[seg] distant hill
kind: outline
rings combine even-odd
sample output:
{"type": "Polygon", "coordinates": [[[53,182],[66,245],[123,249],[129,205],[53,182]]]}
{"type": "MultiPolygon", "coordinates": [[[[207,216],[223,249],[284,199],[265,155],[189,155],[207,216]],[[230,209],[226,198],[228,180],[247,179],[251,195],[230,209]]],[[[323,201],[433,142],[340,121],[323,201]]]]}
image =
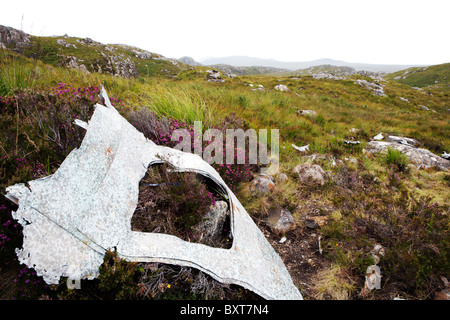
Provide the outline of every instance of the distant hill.
{"type": "Polygon", "coordinates": [[[420,67],[410,68],[390,74],[385,78],[392,80],[415,87],[421,88],[428,87],[432,87],[436,89],[446,89],[450,88],[450,62],[445,64],[436,65],[425,67],[420,67]]]}
{"type": "Polygon", "coordinates": [[[394,72],[412,67],[422,67],[419,65],[393,65],[375,64],[353,63],[330,59],[320,59],[312,61],[300,62],[285,62],[272,59],[266,59],[243,56],[228,56],[230,57],[214,58],[209,58],[200,62],[204,65],[211,65],[224,64],[241,67],[244,66],[258,66],[271,67],[290,70],[294,71],[295,70],[303,69],[321,65],[330,65],[348,67],[354,68],[357,71],[367,71],[380,73],[389,73],[394,72]]]}
{"type": "Polygon", "coordinates": [[[119,44],[103,44],[89,38],[83,38],[71,37],[67,35],[62,36],[42,37],[33,36],[13,28],[0,25],[0,48],[12,50],[27,57],[43,61],[45,63],[55,66],[63,66],[90,72],[107,73],[119,76],[126,77],[154,76],[158,75],[167,76],[175,76],[182,70],[189,67],[178,61],[164,57],[164,56],[131,46],[119,44]]]}
{"type": "Polygon", "coordinates": [[[176,60],[185,64],[193,66],[200,66],[203,65],[199,63],[192,58],[192,57],[184,56],[176,60]]]}
{"type": "Polygon", "coordinates": [[[284,74],[289,72],[289,70],[272,67],[258,66],[243,66],[239,67],[235,66],[220,64],[215,65],[210,65],[210,67],[221,70],[226,73],[243,76],[244,75],[273,75],[284,74]]]}

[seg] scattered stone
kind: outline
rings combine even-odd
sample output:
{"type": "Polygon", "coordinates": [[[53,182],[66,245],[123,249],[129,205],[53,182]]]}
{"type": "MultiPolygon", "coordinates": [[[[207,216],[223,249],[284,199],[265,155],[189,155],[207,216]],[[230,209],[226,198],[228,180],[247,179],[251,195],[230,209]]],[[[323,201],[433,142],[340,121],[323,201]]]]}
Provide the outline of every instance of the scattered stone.
{"type": "Polygon", "coordinates": [[[283,235],[285,238],[285,234],[290,231],[296,229],[297,225],[292,215],[288,210],[281,208],[277,208],[272,211],[266,221],[267,224],[275,235],[283,235]]]}
{"type": "Polygon", "coordinates": [[[288,87],[285,85],[279,84],[275,86],[274,89],[282,92],[286,92],[290,91],[288,87]]]}
{"type": "Polygon", "coordinates": [[[307,227],[312,229],[319,228],[328,223],[328,218],[325,216],[315,216],[310,218],[305,221],[305,224],[307,227]]]}
{"type": "Polygon", "coordinates": [[[352,141],[344,140],[344,143],[350,145],[355,145],[360,144],[360,141],[352,141]]]}
{"type": "Polygon", "coordinates": [[[225,80],[222,79],[219,71],[212,69],[213,70],[208,70],[206,71],[208,75],[208,81],[212,82],[216,82],[223,83],[225,80]]]}
{"type": "Polygon", "coordinates": [[[446,153],[445,150],[441,156],[441,157],[445,159],[450,160],[450,153],[446,153]]]}
{"type": "MultiPolygon", "coordinates": [[[[257,85],[257,88],[255,88],[249,89],[252,91],[263,91],[265,90],[263,86],[261,85],[257,85]]],[[[252,87],[254,86],[252,85],[251,85],[252,87]]]]}
{"type": "Polygon", "coordinates": [[[409,103],[409,100],[405,98],[401,97],[399,97],[401,101],[408,103],[409,103]]]}
{"type": "Polygon", "coordinates": [[[347,162],[354,163],[352,164],[357,164],[358,162],[358,160],[357,159],[353,157],[348,157],[350,158],[345,157],[343,160],[347,162]]]}
{"type": "Polygon", "coordinates": [[[443,290],[435,293],[435,300],[450,300],[450,288],[447,288],[443,290]]]}
{"type": "Polygon", "coordinates": [[[392,142],[406,145],[413,146],[417,146],[420,144],[418,140],[412,138],[402,137],[390,135],[391,136],[388,136],[386,140],[389,142],[392,142]]]}
{"type": "Polygon", "coordinates": [[[262,194],[270,192],[275,188],[275,185],[273,181],[269,176],[260,174],[253,180],[252,189],[252,190],[262,194]]]}
{"type": "Polygon", "coordinates": [[[426,111],[427,111],[431,110],[427,107],[422,105],[419,105],[417,106],[426,111]]]}
{"type": "Polygon", "coordinates": [[[317,116],[317,115],[316,111],[312,110],[297,110],[297,114],[299,115],[306,116],[317,116]]]}
{"type": "Polygon", "coordinates": [[[357,82],[356,83],[362,87],[364,87],[374,92],[375,95],[385,97],[386,95],[384,92],[384,90],[383,85],[371,82],[364,80],[359,79],[355,81],[357,82]]]}
{"type": "Polygon", "coordinates": [[[335,76],[334,74],[326,72],[322,72],[313,74],[312,73],[312,77],[315,79],[322,80],[320,79],[337,80],[341,80],[345,78],[343,77],[335,76]]]}
{"type": "Polygon", "coordinates": [[[307,219],[305,222],[305,226],[311,229],[314,229],[319,228],[319,224],[313,220],[311,219],[307,219]]]}
{"type": "Polygon", "coordinates": [[[382,140],[384,138],[382,134],[383,133],[380,133],[372,138],[375,140],[382,140]]]}
{"type": "Polygon", "coordinates": [[[61,45],[67,48],[68,48],[72,47],[76,49],[77,48],[76,45],[69,43],[62,39],[59,39],[55,42],[57,42],[57,44],[61,45]]]}
{"type": "Polygon", "coordinates": [[[83,71],[87,73],[89,73],[89,71],[83,63],[80,62],[84,62],[83,61],[74,56],[66,56],[64,61],[63,59],[62,63],[63,65],[69,68],[77,69],[83,71]]]}
{"type": "Polygon", "coordinates": [[[284,173],[280,173],[277,177],[277,182],[281,182],[286,181],[288,180],[288,176],[284,173]]]}
{"type": "Polygon", "coordinates": [[[135,48],[135,49],[130,50],[135,54],[136,59],[137,58],[139,58],[145,60],[151,59],[153,57],[152,53],[151,53],[148,51],[135,48]]]}
{"type": "Polygon", "coordinates": [[[292,147],[301,152],[304,152],[309,151],[309,144],[301,147],[295,146],[297,145],[292,144],[292,147]]]}
{"type": "Polygon", "coordinates": [[[306,182],[309,180],[311,180],[321,185],[325,184],[325,172],[322,168],[322,167],[316,164],[306,163],[302,164],[300,164],[295,167],[293,171],[298,174],[299,181],[302,183],[306,182]]]}
{"type": "Polygon", "coordinates": [[[378,264],[381,258],[381,257],[385,255],[385,251],[384,247],[379,244],[376,244],[373,249],[372,249],[370,253],[373,259],[375,264],[378,264]]]}

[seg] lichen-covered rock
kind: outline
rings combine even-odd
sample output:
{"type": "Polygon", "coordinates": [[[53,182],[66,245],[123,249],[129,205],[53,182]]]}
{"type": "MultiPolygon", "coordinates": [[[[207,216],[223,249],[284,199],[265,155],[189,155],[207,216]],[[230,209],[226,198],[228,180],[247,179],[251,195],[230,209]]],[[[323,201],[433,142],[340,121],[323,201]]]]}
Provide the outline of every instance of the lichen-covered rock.
{"type": "Polygon", "coordinates": [[[317,114],[316,111],[312,110],[297,110],[297,114],[299,115],[306,116],[314,117],[318,115],[317,114]]]}
{"type": "Polygon", "coordinates": [[[262,194],[270,192],[275,188],[275,184],[274,183],[270,177],[266,175],[259,175],[253,180],[252,185],[252,190],[260,194],[262,194]]]}
{"type": "Polygon", "coordinates": [[[275,86],[274,89],[282,92],[286,92],[290,91],[288,87],[285,85],[279,84],[275,86]]]}
{"type": "Polygon", "coordinates": [[[325,183],[325,172],[322,168],[322,167],[316,164],[306,163],[304,163],[296,166],[293,171],[297,174],[300,182],[303,183],[310,181],[314,181],[314,182],[319,184],[322,185],[325,183]]]}
{"type": "Polygon", "coordinates": [[[277,235],[283,235],[290,231],[296,229],[297,225],[292,215],[288,210],[282,208],[278,208],[274,210],[273,209],[267,220],[267,224],[273,232],[277,235]]]}
{"type": "Polygon", "coordinates": [[[391,142],[408,145],[415,146],[419,146],[419,141],[415,139],[406,137],[403,137],[390,135],[388,137],[387,135],[386,141],[391,142]]]}
{"type": "Polygon", "coordinates": [[[2,26],[0,24],[0,48],[11,48],[16,51],[21,52],[22,49],[26,47],[30,44],[30,36],[23,31],[14,29],[14,28],[2,26]]]}
{"type": "Polygon", "coordinates": [[[363,87],[374,92],[374,95],[379,96],[385,97],[386,95],[384,91],[383,85],[365,80],[361,79],[359,79],[355,81],[355,82],[362,87],[363,87]]]}

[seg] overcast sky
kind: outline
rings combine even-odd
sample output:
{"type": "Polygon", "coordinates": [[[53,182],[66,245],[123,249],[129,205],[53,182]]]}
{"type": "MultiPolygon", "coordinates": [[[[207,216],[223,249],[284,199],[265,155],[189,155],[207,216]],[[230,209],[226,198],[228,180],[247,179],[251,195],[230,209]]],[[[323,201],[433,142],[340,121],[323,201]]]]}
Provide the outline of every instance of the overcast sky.
{"type": "Polygon", "coordinates": [[[119,43],[131,45],[172,58],[190,56],[199,61],[205,58],[238,55],[275,59],[281,61],[308,61],[323,58],[328,58],[350,62],[386,64],[436,64],[450,62],[450,0],[379,0],[375,1],[359,0],[221,0],[204,0],[92,1],[79,0],[75,1],[13,0],[3,2],[0,6],[0,25],[13,27],[38,36],[65,35],[80,37],[88,37],[105,44],[119,43]]]}

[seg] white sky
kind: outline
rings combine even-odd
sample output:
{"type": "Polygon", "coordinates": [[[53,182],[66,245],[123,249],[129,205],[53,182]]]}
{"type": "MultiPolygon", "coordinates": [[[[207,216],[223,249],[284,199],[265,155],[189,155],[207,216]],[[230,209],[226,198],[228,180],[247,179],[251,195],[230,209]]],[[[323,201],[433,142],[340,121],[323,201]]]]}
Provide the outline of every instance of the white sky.
{"type": "Polygon", "coordinates": [[[21,0],[3,1],[0,5],[0,25],[13,27],[38,36],[65,35],[90,38],[103,43],[119,43],[131,45],[172,58],[190,56],[199,61],[207,57],[220,57],[238,55],[275,59],[281,61],[308,61],[323,58],[329,58],[351,62],[390,64],[436,64],[450,62],[450,0],[306,0],[193,0],[103,1],[87,0],[67,1],[21,0]]]}

